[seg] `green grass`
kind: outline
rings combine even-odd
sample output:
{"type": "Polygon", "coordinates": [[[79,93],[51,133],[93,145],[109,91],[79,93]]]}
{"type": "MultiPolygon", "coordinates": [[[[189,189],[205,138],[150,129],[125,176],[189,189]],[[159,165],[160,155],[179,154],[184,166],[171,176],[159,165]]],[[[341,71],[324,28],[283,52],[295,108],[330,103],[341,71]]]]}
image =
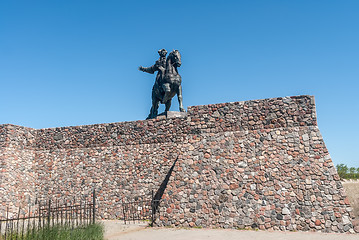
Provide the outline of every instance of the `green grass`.
{"type": "MultiPolygon", "coordinates": [[[[60,226],[53,226],[46,228],[38,230],[32,231],[31,230],[24,233],[24,239],[29,240],[104,240],[104,229],[103,225],[99,224],[93,224],[85,227],[79,227],[72,229],[68,227],[60,226]]],[[[16,240],[14,239],[21,239],[21,235],[12,234],[11,239],[8,235],[6,239],[16,240]]],[[[4,236],[0,236],[0,240],[5,239],[4,236]]]]}

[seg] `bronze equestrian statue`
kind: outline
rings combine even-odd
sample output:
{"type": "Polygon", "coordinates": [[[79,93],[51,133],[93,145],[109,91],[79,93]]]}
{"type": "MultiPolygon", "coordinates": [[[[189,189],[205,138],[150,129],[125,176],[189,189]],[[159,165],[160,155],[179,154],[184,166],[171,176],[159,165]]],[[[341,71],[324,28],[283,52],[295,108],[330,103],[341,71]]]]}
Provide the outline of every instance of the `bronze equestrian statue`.
{"type": "Polygon", "coordinates": [[[168,56],[166,60],[166,56],[167,52],[164,48],[158,51],[160,57],[153,66],[149,67],[144,67],[140,66],[138,70],[152,74],[158,71],[155,82],[152,89],[152,106],[149,114],[146,119],[150,119],[155,118],[158,114],[159,103],[165,104],[165,112],[169,111],[171,105],[171,101],[173,97],[177,94],[178,99],[179,103],[179,109],[182,113],[185,111],[183,106],[182,99],[182,90],[181,83],[182,79],[178,72],[177,68],[181,66],[181,56],[178,50],[173,50],[168,56]]]}

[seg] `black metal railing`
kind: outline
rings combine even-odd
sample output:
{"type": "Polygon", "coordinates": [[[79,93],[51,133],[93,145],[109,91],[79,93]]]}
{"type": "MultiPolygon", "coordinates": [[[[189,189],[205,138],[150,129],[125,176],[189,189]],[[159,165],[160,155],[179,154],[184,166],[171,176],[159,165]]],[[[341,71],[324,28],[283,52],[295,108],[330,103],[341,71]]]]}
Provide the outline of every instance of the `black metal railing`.
{"type": "Polygon", "coordinates": [[[34,206],[29,205],[28,208],[23,210],[19,207],[17,214],[13,217],[9,218],[9,210],[7,207],[6,216],[2,218],[0,217],[0,240],[15,239],[27,239],[28,235],[45,228],[50,228],[54,226],[58,226],[65,227],[69,229],[73,229],[77,227],[84,227],[95,223],[96,211],[96,198],[95,191],[93,191],[92,198],[91,200],[83,201],[65,201],[65,203],[61,203],[60,201],[50,201],[52,200],[43,201],[37,200],[34,206]],[[21,212],[27,212],[22,215],[21,212]]]}
{"type": "Polygon", "coordinates": [[[153,190],[150,199],[148,196],[136,197],[136,199],[131,201],[122,201],[120,212],[120,220],[123,220],[125,224],[131,222],[135,223],[137,220],[137,222],[142,221],[150,221],[150,226],[152,226],[155,221],[158,216],[159,218],[159,205],[161,200],[155,199],[154,198],[153,190]]]}

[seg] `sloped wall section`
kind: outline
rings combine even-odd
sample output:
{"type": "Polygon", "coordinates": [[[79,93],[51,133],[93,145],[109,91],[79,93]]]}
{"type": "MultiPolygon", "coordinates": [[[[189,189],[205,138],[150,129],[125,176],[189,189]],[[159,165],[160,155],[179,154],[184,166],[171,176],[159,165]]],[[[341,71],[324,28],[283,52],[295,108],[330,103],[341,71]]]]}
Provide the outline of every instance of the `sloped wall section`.
{"type": "MultiPolygon", "coordinates": [[[[16,130],[8,132],[9,125],[2,125],[0,131],[2,178],[7,174],[11,175],[17,165],[22,164],[26,167],[27,184],[19,184],[16,191],[23,189],[33,196],[46,198],[79,197],[91,193],[92,187],[97,189],[101,218],[117,218],[122,200],[133,199],[157,190],[177,156],[178,160],[166,189],[161,206],[161,217],[156,221],[160,225],[191,226],[235,228],[256,227],[263,229],[298,230],[317,230],[327,232],[353,232],[350,206],[317,126],[314,97],[310,96],[289,97],[189,107],[186,117],[70,127],[35,130],[12,126],[16,130]],[[17,157],[7,157],[16,152],[17,157]]],[[[20,198],[11,192],[10,178],[1,182],[2,199],[11,199],[14,203],[20,198]]]]}
{"type": "Polygon", "coordinates": [[[166,189],[164,213],[158,224],[170,225],[236,228],[257,227],[261,229],[290,230],[314,230],[326,232],[353,232],[351,220],[351,209],[332,161],[316,123],[314,97],[310,96],[290,97],[192,107],[188,109],[191,125],[200,130],[188,136],[188,141],[183,144],[184,149],[182,159],[175,170],[174,179],[166,189]]]}

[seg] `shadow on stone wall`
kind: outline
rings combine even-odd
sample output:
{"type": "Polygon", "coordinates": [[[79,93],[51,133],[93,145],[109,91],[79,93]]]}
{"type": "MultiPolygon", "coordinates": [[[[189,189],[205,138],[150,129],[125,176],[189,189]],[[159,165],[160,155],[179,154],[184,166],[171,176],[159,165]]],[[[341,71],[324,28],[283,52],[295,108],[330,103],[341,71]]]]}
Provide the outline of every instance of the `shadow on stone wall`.
{"type": "Polygon", "coordinates": [[[156,212],[158,209],[160,202],[161,199],[163,195],[169,181],[174,168],[177,162],[178,158],[178,155],[177,157],[170,169],[166,175],[165,179],[164,179],[159,188],[154,196],[153,201],[154,199],[154,211],[156,212]]]}

